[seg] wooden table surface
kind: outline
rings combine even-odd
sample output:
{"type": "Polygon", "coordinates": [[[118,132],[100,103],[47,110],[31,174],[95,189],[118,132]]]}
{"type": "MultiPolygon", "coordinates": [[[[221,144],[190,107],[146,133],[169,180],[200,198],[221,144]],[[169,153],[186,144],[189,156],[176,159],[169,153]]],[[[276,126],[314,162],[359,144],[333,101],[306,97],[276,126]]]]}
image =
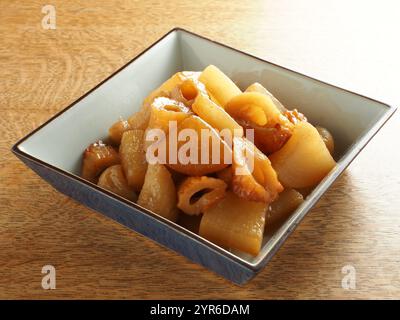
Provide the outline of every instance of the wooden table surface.
{"type": "Polygon", "coordinates": [[[10,151],[12,144],[97,84],[172,28],[179,26],[277,63],[349,89],[394,104],[400,103],[399,76],[400,66],[398,38],[400,22],[395,2],[324,2],[323,6],[317,1],[198,1],[49,1],[56,9],[56,30],[44,30],[41,25],[43,1],[2,1],[0,5],[0,131],[0,298],[234,298],[400,298],[400,155],[398,138],[400,134],[400,112],[397,112],[302,222],[263,271],[245,286],[239,287],[147,239],[109,220],[57,192],[21,163],[10,151]],[[57,278],[56,290],[43,290],[41,268],[48,264],[55,265],[57,278]],[[350,264],[356,269],[356,289],[342,289],[342,267],[350,264]]]}

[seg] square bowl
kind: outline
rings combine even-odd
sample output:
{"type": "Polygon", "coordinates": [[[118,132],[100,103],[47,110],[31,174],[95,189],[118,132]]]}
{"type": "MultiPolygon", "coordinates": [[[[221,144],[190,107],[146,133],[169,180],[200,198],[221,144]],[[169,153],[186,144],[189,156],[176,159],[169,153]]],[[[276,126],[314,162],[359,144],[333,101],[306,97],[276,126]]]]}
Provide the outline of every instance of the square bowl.
{"type": "Polygon", "coordinates": [[[243,284],[264,267],[285,240],[325,192],[395,111],[395,107],[383,103],[320,81],[277,65],[179,28],[175,28],[98,85],[14,145],[12,151],[29,167],[59,191],[129,228],[142,234],[202,265],[238,284],[243,284]],[[120,116],[127,117],[139,109],[142,101],[149,93],[176,72],[186,70],[201,71],[209,64],[216,65],[243,89],[254,82],[259,82],[271,91],[284,105],[297,107],[313,123],[328,128],[335,138],[335,158],[337,165],[321,182],[279,229],[265,236],[260,253],[255,257],[235,253],[224,249],[175,223],[168,220],[136,204],[103,189],[79,176],[83,150],[93,142],[107,137],[107,130],[120,116]]]}

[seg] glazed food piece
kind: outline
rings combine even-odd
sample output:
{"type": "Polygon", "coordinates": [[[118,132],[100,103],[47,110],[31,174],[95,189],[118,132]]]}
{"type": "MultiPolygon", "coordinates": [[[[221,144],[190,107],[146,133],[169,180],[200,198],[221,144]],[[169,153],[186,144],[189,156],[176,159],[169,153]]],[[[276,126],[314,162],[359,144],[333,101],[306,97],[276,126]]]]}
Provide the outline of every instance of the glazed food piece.
{"type": "Polygon", "coordinates": [[[231,159],[231,148],[221,139],[216,130],[198,116],[190,116],[181,122],[178,128],[178,133],[177,137],[169,137],[167,151],[173,151],[168,153],[167,165],[172,169],[181,173],[191,176],[203,176],[221,170],[231,164],[223,158],[231,159]],[[183,140],[185,131],[185,129],[191,129],[189,132],[195,133],[197,143],[188,143],[188,141],[183,140]],[[190,149],[185,149],[185,145],[196,146],[197,144],[197,151],[192,153],[190,149]],[[177,148],[176,150],[169,146],[170,140],[175,141],[177,148]],[[181,135],[181,139],[175,139],[181,135]],[[190,155],[193,155],[193,159],[190,159],[190,155]],[[205,134],[207,135],[202,134],[202,129],[205,134]]]}
{"type": "Polygon", "coordinates": [[[145,100],[145,101],[139,111],[134,113],[131,117],[128,118],[128,122],[130,126],[131,130],[132,129],[146,130],[148,128],[151,115],[151,110],[152,110],[151,106],[154,101],[158,98],[169,98],[170,96],[170,92],[164,91],[156,91],[156,94],[150,94],[145,100]]]}
{"type": "Polygon", "coordinates": [[[136,112],[127,119],[130,129],[143,130],[147,128],[150,117],[150,109],[147,105],[146,107],[142,106],[142,108],[137,112],[136,112]]]}
{"type": "Polygon", "coordinates": [[[198,94],[192,105],[192,109],[197,115],[203,119],[214,128],[220,131],[225,129],[229,130],[232,136],[243,136],[243,129],[226,111],[203,94],[198,94]]]}
{"type": "Polygon", "coordinates": [[[275,98],[276,97],[264,87],[260,84],[256,82],[249,86],[245,91],[246,92],[257,92],[265,95],[271,98],[272,101],[279,111],[290,121],[294,124],[295,124],[300,121],[307,121],[306,117],[296,109],[290,110],[287,109],[279,100],[275,98]]]}
{"type": "Polygon", "coordinates": [[[197,234],[199,233],[199,229],[202,216],[200,215],[188,215],[183,213],[179,213],[177,221],[178,224],[187,229],[197,234]]]}
{"type": "Polygon", "coordinates": [[[187,177],[187,175],[181,173],[174,170],[173,170],[167,166],[166,167],[169,171],[173,180],[175,185],[177,186],[184,181],[187,177]]]}
{"type": "Polygon", "coordinates": [[[212,208],[204,212],[200,226],[199,234],[203,237],[225,248],[237,249],[255,256],[259,253],[262,243],[267,205],[264,203],[247,201],[240,198],[231,192],[227,192],[225,198],[212,208]]]}
{"type": "Polygon", "coordinates": [[[279,123],[282,125],[291,126],[289,121],[285,118],[273,102],[271,98],[258,92],[246,92],[235,96],[225,105],[225,109],[233,118],[242,120],[243,121],[247,121],[259,126],[263,126],[267,124],[271,126],[279,123]]]}
{"type": "Polygon", "coordinates": [[[288,188],[279,194],[279,197],[273,202],[271,204],[267,212],[266,218],[266,222],[265,224],[266,228],[279,224],[286,220],[297,208],[301,204],[302,204],[304,200],[302,194],[294,189],[288,188]]]}
{"type": "Polygon", "coordinates": [[[199,92],[201,92],[205,93],[206,91],[204,84],[196,80],[192,79],[188,79],[184,81],[183,81],[181,85],[180,86],[180,90],[182,97],[186,99],[188,101],[195,99],[199,92]]]}
{"type": "Polygon", "coordinates": [[[316,126],[316,128],[321,137],[330,153],[332,156],[334,153],[334,140],[332,134],[325,128],[318,126],[316,126]]]}
{"type": "Polygon", "coordinates": [[[180,184],[178,188],[178,208],[188,215],[198,215],[211,208],[224,198],[227,185],[223,180],[205,176],[200,177],[189,177],[180,184]]]}
{"type": "Polygon", "coordinates": [[[273,166],[278,174],[279,181],[286,187],[297,188],[301,188],[313,186],[320,182],[336,164],[324,143],[317,130],[312,125],[307,122],[299,122],[295,127],[291,137],[281,149],[269,156],[273,166]]]}
{"type": "Polygon", "coordinates": [[[196,73],[192,72],[178,72],[168,79],[159,87],[155,90],[150,93],[144,100],[143,105],[146,106],[150,106],[153,101],[156,97],[167,96],[167,97],[174,88],[179,85],[184,81],[191,77],[195,77],[196,73]]]}
{"type": "Polygon", "coordinates": [[[235,96],[241,93],[241,91],[230,78],[225,75],[220,69],[213,65],[209,65],[208,67],[204,69],[199,78],[199,80],[205,85],[208,92],[213,101],[224,107],[229,100],[230,100],[235,96]]]}
{"type": "Polygon", "coordinates": [[[254,144],[264,153],[268,155],[279,150],[286,142],[290,137],[292,133],[293,127],[283,126],[277,124],[271,127],[265,126],[258,126],[248,122],[238,121],[245,129],[253,129],[254,140],[254,144]]]}
{"type": "Polygon", "coordinates": [[[174,121],[178,124],[190,115],[190,110],[181,102],[176,101],[168,98],[162,97],[158,97],[152,102],[150,109],[151,109],[149,122],[148,125],[148,129],[161,129],[167,136],[169,129],[169,124],[174,121]]]}
{"type": "MultiPolygon", "coordinates": [[[[245,154],[244,154],[246,147],[242,146],[242,142],[234,141],[234,157],[232,167],[232,171],[233,173],[231,185],[232,190],[239,198],[251,201],[264,202],[268,201],[269,196],[265,188],[262,186],[261,181],[259,183],[253,175],[254,170],[248,167],[245,161],[245,154]]],[[[254,157],[248,161],[253,161],[254,157]]]]}
{"type": "Polygon", "coordinates": [[[144,182],[144,179],[147,167],[146,156],[144,148],[144,130],[130,130],[125,132],[124,131],[122,138],[119,150],[120,154],[122,167],[129,186],[133,188],[136,191],[140,191],[144,182]]]}
{"type": "Polygon", "coordinates": [[[296,192],[297,191],[302,195],[304,199],[314,190],[315,186],[311,186],[311,187],[300,188],[296,188],[296,192]]]}
{"type": "Polygon", "coordinates": [[[216,174],[217,178],[222,180],[228,185],[226,186],[230,186],[233,178],[233,173],[232,166],[229,166],[224,169],[217,172],[216,174]]]}
{"type": "Polygon", "coordinates": [[[124,119],[121,118],[121,119],[113,124],[109,129],[109,137],[112,143],[118,146],[119,146],[120,143],[124,132],[129,130],[132,129],[128,121],[124,119]]]}
{"type": "Polygon", "coordinates": [[[171,91],[170,98],[183,103],[190,108],[192,105],[194,100],[198,95],[200,93],[208,96],[206,89],[203,83],[202,83],[196,79],[190,78],[184,81],[178,85],[171,91]]]}
{"type": "Polygon", "coordinates": [[[133,202],[137,200],[137,196],[133,189],[128,184],[124,175],[121,165],[114,165],[107,168],[100,176],[98,182],[99,186],[133,202]]]}
{"type": "Polygon", "coordinates": [[[170,173],[164,165],[160,164],[155,164],[153,165],[148,165],[143,186],[140,192],[137,203],[147,209],[172,221],[176,221],[178,213],[177,206],[177,196],[175,186],[170,173]]]}
{"type": "Polygon", "coordinates": [[[307,121],[307,118],[303,115],[305,114],[300,113],[297,109],[292,109],[294,110],[288,110],[283,113],[286,117],[291,123],[296,124],[299,122],[303,121],[307,121]]]}
{"type": "Polygon", "coordinates": [[[159,87],[155,90],[150,93],[144,100],[141,109],[137,112],[132,115],[128,120],[129,124],[132,129],[138,129],[143,130],[147,129],[150,118],[151,110],[150,106],[156,98],[161,97],[170,97],[172,92],[174,88],[178,87],[186,80],[190,79],[197,80],[201,72],[187,72],[179,72],[175,74],[167,80],[159,87]]]}
{"type": "Polygon", "coordinates": [[[244,138],[234,138],[233,151],[233,162],[232,166],[233,174],[231,186],[234,193],[239,197],[246,200],[260,202],[269,203],[275,200],[283,188],[278,179],[277,175],[268,158],[249,141],[244,138]]]}
{"type": "Polygon", "coordinates": [[[81,176],[85,179],[90,181],[96,183],[99,175],[108,167],[120,163],[120,158],[117,151],[111,146],[104,144],[100,139],[99,141],[90,145],[84,152],[83,156],[82,169],[81,176]]]}
{"type": "MultiPolygon", "coordinates": [[[[262,151],[267,154],[273,153],[280,149],[289,138],[290,138],[293,127],[287,124],[287,122],[284,118],[284,122],[280,121],[272,125],[267,125],[264,127],[255,125],[254,123],[248,122],[241,122],[241,125],[246,128],[254,128],[254,138],[256,146],[262,151]]],[[[257,92],[265,95],[271,98],[271,100],[277,109],[293,124],[295,124],[300,121],[307,121],[306,117],[296,109],[292,110],[289,110],[264,87],[260,84],[256,82],[248,87],[245,92],[257,92]]]]}
{"type": "Polygon", "coordinates": [[[225,105],[225,110],[241,125],[247,129],[254,129],[254,141],[257,147],[267,155],[280,149],[289,138],[293,129],[293,125],[280,111],[269,96],[258,92],[246,92],[236,96],[225,105]]]}
{"type": "Polygon", "coordinates": [[[270,97],[273,102],[280,112],[284,113],[287,110],[278,99],[277,99],[263,86],[260,83],[256,82],[255,82],[246,89],[245,92],[257,92],[265,95],[270,97]]]}

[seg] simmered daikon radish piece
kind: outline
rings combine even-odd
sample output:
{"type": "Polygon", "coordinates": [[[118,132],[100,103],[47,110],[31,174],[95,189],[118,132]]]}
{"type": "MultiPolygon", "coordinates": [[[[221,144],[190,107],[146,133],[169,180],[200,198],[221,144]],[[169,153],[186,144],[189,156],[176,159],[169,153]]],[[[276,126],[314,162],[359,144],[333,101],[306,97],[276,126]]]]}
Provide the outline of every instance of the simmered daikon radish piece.
{"type": "Polygon", "coordinates": [[[172,76],[168,79],[159,87],[150,93],[144,100],[143,105],[145,105],[150,106],[153,101],[156,97],[164,96],[168,97],[170,92],[178,85],[182,83],[183,81],[187,79],[183,74],[182,72],[177,72],[172,76]]]}
{"type": "Polygon", "coordinates": [[[231,161],[231,148],[226,142],[222,140],[214,128],[197,116],[192,115],[182,121],[178,127],[177,137],[172,137],[171,131],[167,141],[167,164],[171,169],[190,176],[201,176],[221,170],[229,165],[231,161]],[[171,140],[176,146],[176,150],[171,144],[171,140]],[[186,135],[190,133],[194,135],[189,135],[185,141],[186,135]]]}
{"type": "Polygon", "coordinates": [[[149,164],[145,176],[143,187],[139,195],[137,203],[147,209],[172,221],[176,221],[178,212],[177,207],[177,198],[175,186],[170,173],[164,165],[160,164],[149,164]]]}
{"type": "Polygon", "coordinates": [[[334,153],[334,140],[332,135],[326,128],[318,126],[316,126],[316,128],[321,137],[330,153],[332,156],[334,153]]]}
{"type": "Polygon", "coordinates": [[[278,179],[277,175],[268,158],[249,141],[245,138],[234,138],[233,147],[233,158],[232,171],[233,175],[231,184],[233,192],[241,198],[246,200],[269,203],[275,200],[283,188],[278,179]]]}
{"type": "Polygon", "coordinates": [[[108,190],[114,193],[131,201],[137,201],[137,196],[133,189],[128,184],[124,175],[121,165],[115,165],[107,168],[100,176],[98,182],[99,186],[108,190]]]}
{"type": "Polygon", "coordinates": [[[241,93],[241,91],[232,80],[228,77],[219,69],[215,65],[210,65],[204,69],[199,78],[199,80],[205,85],[208,92],[213,101],[218,103],[220,106],[224,107],[228,101],[230,101],[232,98],[241,93]]]}
{"type": "Polygon", "coordinates": [[[163,97],[158,97],[152,102],[151,107],[151,111],[150,118],[147,129],[161,129],[167,136],[169,129],[169,125],[171,121],[175,121],[177,125],[183,120],[189,116],[190,112],[189,108],[185,106],[182,102],[163,97]]]}
{"type": "Polygon", "coordinates": [[[232,138],[235,134],[235,136],[243,136],[243,129],[225,110],[215,103],[204,94],[198,94],[192,105],[192,110],[204,120],[214,128],[220,131],[226,129],[230,131],[232,138]]]}
{"type": "Polygon", "coordinates": [[[121,118],[121,119],[113,124],[109,129],[109,137],[113,144],[118,145],[120,144],[122,138],[122,134],[126,131],[132,129],[128,121],[124,119],[121,118]]]}
{"type": "Polygon", "coordinates": [[[255,82],[246,89],[245,92],[258,92],[263,94],[269,96],[277,108],[283,113],[287,110],[278,99],[274,98],[276,97],[263,86],[260,83],[256,82],[255,82]]]}
{"type": "Polygon", "coordinates": [[[273,202],[271,204],[267,212],[265,225],[267,229],[270,226],[276,226],[276,225],[284,222],[297,208],[304,200],[302,194],[294,189],[288,188],[284,190],[284,191],[280,193],[278,198],[273,202]]]}
{"type": "Polygon", "coordinates": [[[144,182],[144,178],[146,171],[147,167],[146,156],[144,148],[144,130],[130,130],[123,133],[119,150],[120,154],[122,167],[129,186],[131,187],[136,191],[140,191],[144,182]]]}
{"type": "Polygon", "coordinates": [[[129,125],[130,129],[143,130],[144,130],[148,127],[148,123],[150,118],[150,111],[151,111],[149,106],[145,106],[143,105],[141,109],[130,116],[127,121],[129,125]]]}
{"type": "Polygon", "coordinates": [[[179,185],[177,194],[178,196],[178,208],[188,215],[198,215],[209,209],[223,199],[227,185],[223,180],[205,176],[199,177],[188,177],[179,185]]]}
{"type": "Polygon", "coordinates": [[[81,176],[85,179],[95,183],[97,182],[98,176],[108,167],[120,163],[120,158],[117,151],[111,146],[105,144],[100,140],[97,142],[92,144],[85,150],[83,155],[82,170],[81,176]]]}
{"type": "Polygon", "coordinates": [[[200,225],[199,235],[225,248],[237,249],[255,256],[259,253],[263,237],[266,211],[267,207],[265,203],[247,201],[240,198],[231,192],[227,192],[225,198],[216,205],[204,213],[200,225]]]}
{"type": "Polygon", "coordinates": [[[281,149],[269,156],[273,166],[277,173],[279,180],[285,187],[298,188],[310,187],[320,182],[336,164],[334,160],[329,152],[317,130],[309,122],[298,122],[295,127],[291,137],[281,149]]]}

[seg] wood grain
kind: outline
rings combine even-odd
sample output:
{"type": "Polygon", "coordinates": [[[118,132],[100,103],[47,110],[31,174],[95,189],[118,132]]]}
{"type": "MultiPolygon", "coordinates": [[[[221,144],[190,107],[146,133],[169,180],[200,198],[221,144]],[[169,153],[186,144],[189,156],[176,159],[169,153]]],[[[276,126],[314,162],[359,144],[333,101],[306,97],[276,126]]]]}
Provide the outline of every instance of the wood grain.
{"type": "Polygon", "coordinates": [[[43,1],[0,1],[0,8],[0,106],[1,110],[0,125],[0,298],[246,298],[400,298],[400,152],[397,138],[400,133],[400,115],[398,111],[308,215],[263,271],[247,285],[238,287],[180,256],[82,206],[57,192],[28,169],[9,152],[12,144],[101,81],[173,27],[179,26],[299,71],[390,103],[399,104],[398,75],[400,70],[398,37],[400,22],[396,15],[398,8],[395,2],[375,3],[337,1],[333,2],[305,1],[301,3],[292,1],[98,1],[50,1],[57,9],[57,30],[42,30],[41,25],[43,1]],[[41,289],[41,267],[46,264],[55,265],[57,272],[57,290],[41,289]],[[356,290],[345,290],[341,288],[342,266],[352,264],[357,270],[356,290]]]}

